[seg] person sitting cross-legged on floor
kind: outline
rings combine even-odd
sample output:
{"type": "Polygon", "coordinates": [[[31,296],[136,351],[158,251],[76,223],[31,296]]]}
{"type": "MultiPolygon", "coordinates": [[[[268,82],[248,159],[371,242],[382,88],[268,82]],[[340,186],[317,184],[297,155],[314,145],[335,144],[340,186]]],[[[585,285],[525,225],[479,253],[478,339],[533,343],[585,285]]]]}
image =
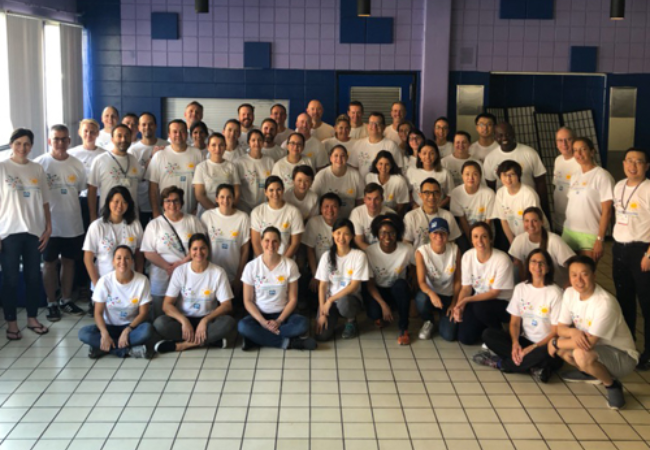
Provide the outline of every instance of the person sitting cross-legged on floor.
{"type": "Polygon", "coordinates": [[[606,389],[608,406],[613,409],[620,409],[626,404],[620,379],[632,372],[638,363],[639,356],[629,329],[623,318],[620,306],[614,297],[595,283],[595,261],[586,255],[578,255],[571,258],[568,263],[571,286],[564,293],[558,328],[559,338],[551,340],[548,345],[548,351],[551,356],[557,355],[579,370],[561,373],[562,379],[567,382],[584,382],[604,385],[606,389]]]}
{"type": "Polygon", "coordinates": [[[557,326],[562,300],[563,291],[553,283],[554,277],[553,261],[549,253],[542,249],[535,249],[527,257],[524,275],[525,281],[516,286],[506,312],[511,314],[509,333],[499,329],[487,328],[483,333],[482,337],[485,344],[494,354],[484,351],[475,355],[473,359],[476,363],[496,368],[508,373],[531,373],[536,380],[544,383],[548,381],[554,369],[561,367],[562,361],[548,356],[547,343],[557,336],[557,326]]]}
{"type": "Polygon", "coordinates": [[[318,345],[313,338],[299,338],[309,331],[309,319],[294,313],[298,300],[298,281],[300,274],[297,264],[293,260],[278,253],[281,243],[281,232],[274,226],[262,230],[261,239],[262,254],[247,264],[242,275],[245,308],[249,314],[238,323],[238,330],[243,338],[242,350],[246,351],[257,346],[264,346],[287,349],[314,350],[318,345]]]}

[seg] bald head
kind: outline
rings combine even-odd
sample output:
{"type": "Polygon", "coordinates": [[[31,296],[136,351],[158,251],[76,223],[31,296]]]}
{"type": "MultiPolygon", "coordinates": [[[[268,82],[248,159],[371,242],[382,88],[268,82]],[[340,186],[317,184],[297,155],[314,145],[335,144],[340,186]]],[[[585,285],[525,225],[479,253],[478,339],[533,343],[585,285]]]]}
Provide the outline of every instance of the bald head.
{"type": "Polygon", "coordinates": [[[303,135],[307,141],[311,136],[311,131],[313,127],[313,122],[310,116],[306,113],[301,113],[296,120],[296,131],[303,135]]]}
{"type": "Polygon", "coordinates": [[[501,122],[496,126],[495,131],[495,139],[500,146],[503,152],[511,152],[516,148],[517,144],[515,137],[515,133],[513,127],[509,123],[505,122],[501,122]]]}
{"type": "Polygon", "coordinates": [[[323,107],[320,101],[316,100],[309,101],[307,108],[307,113],[311,118],[314,126],[319,126],[321,122],[324,111],[323,107]]]}

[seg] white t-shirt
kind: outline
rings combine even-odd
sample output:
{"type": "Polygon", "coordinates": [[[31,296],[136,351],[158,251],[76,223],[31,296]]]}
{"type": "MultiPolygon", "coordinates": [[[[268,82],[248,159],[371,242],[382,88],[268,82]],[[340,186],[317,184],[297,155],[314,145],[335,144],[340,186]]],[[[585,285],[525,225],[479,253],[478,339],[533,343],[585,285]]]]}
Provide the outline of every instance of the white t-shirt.
{"type": "Polygon", "coordinates": [[[98,136],[96,140],[96,145],[103,148],[107,148],[111,143],[112,145],[112,140],[111,133],[106,132],[105,129],[103,129],[99,131],[98,136]]]}
{"type": "Polygon", "coordinates": [[[401,141],[399,137],[399,133],[397,129],[394,128],[391,124],[384,129],[383,136],[387,139],[391,140],[392,141],[397,145],[399,145],[401,141]]]}
{"type": "Polygon", "coordinates": [[[491,151],[484,161],[484,178],[491,182],[496,181],[497,188],[502,186],[501,181],[497,174],[497,170],[500,163],[506,160],[512,160],[518,162],[522,168],[521,182],[535,189],[535,183],[534,178],[538,177],[546,173],[546,169],[538,153],[532,148],[523,144],[518,143],[514,150],[510,152],[503,152],[500,146],[491,151]]]}
{"type": "Polygon", "coordinates": [[[340,145],[344,146],[347,150],[349,154],[356,143],[356,139],[351,138],[347,142],[343,142],[339,140],[335,137],[331,137],[322,141],[329,156],[330,152],[335,146],[340,145]]]}
{"type": "Polygon", "coordinates": [[[453,296],[454,292],[454,280],[456,271],[460,269],[457,267],[458,247],[454,242],[448,242],[445,247],[445,252],[441,254],[436,253],[431,247],[429,243],[421,246],[416,251],[422,256],[426,273],[426,280],[427,284],[436,294],[446,296],[453,296]]]}
{"type": "MultiPolygon", "coordinates": [[[[370,270],[366,254],[362,251],[358,249],[351,249],[349,253],[343,257],[336,256],[336,270],[332,272],[329,262],[329,253],[322,254],[315,276],[316,280],[328,282],[328,297],[332,296],[344,289],[353,281],[368,281],[370,274],[370,270]]],[[[361,298],[361,285],[352,295],[361,298]]]]}
{"type": "Polygon", "coordinates": [[[364,204],[353,209],[349,217],[350,221],[354,224],[355,231],[355,235],[363,235],[365,243],[371,245],[378,241],[372,234],[371,225],[373,220],[380,215],[391,213],[395,215],[395,211],[382,205],[380,212],[375,217],[371,217],[368,212],[366,204],[364,204]]]}
{"type": "Polygon", "coordinates": [[[302,216],[304,221],[319,214],[319,199],[317,194],[310,189],[307,191],[303,200],[298,200],[295,195],[294,188],[286,189],[283,197],[286,202],[298,208],[302,216]]]}
{"type": "Polygon", "coordinates": [[[495,141],[490,145],[486,147],[480,145],[478,141],[472,143],[469,148],[469,152],[472,157],[484,162],[488,154],[492,152],[495,149],[499,147],[499,144],[495,141]]]}
{"type": "Polygon", "coordinates": [[[240,144],[232,151],[225,150],[223,157],[226,161],[233,163],[241,157],[247,154],[247,144],[240,144]]]}
{"type": "Polygon", "coordinates": [[[399,204],[408,204],[410,201],[408,184],[405,178],[401,175],[390,175],[387,183],[382,185],[379,181],[379,175],[371,172],[367,174],[365,179],[366,185],[370,183],[378,183],[384,190],[384,205],[395,210],[399,204]]]}
{"type": "Polygon", "coordinates": [[[190,261],[176,268],[173,273],[168,287],[165,296],[177,299],[176,308],[187,317],[203,317],[211,313],[222,303],[230,300],[234,297],[224,269],[212,263],[208,263],[208,267],[201,273],[194,272],[190,261]]]}
{"type": "Polygon", "coordinates": [[[305,231],[300,242],[310,248],[314,249],[317,261],[320,261],[322,255],[328,252],[332,244],[332,227],[328,225],[322,216],[318,215],[308,220],[305,231]]]}
{"type": "Polygon", "coordinates": [[[262,155],[261,159],[254,159],[248,153],[236,160],[234,164],[237,169],[241,184],[241,190],[240,199],[238,203],[238,208],[247,213],[249,213],[257,206],[265,202],[264,188],[266,180],[271,174],[273,169],[273,159],[262,155]]]}
{"type": "MultiPolygon", "coordinates": [[[[100,147],[96,147],[95,150],[88,150],[83,148],[83,144],[75,147],[68,149],[68,154],[76,158],[81,161],[85,169],[86,179],[89,177],[93,161],[102,154],[106,152],[106,150],[100,147]]],[[[87,188],[85,187],[80,194],[81,197],[87,197],[87,188]]]]}
{"type": "MultiPolygon", "coordinates": [[[[483,173],[483,167],[481,162],[477,159],[470,156],[469,158],[465,159],[458,159],[452,154],[443,158],[441,161],[443,168],[447,169],[451,175],[454,182],[455,186],[459,186],[463,184],[462,173],[462,168],[465,163],[469,161],[474,161],[478,163],[481,168],[481,172],[483,173]]],[[[481,178],[481,185],[486,185],[484,178],[481,178]]]]}
{"type": "Polygon", "coordinates": [[[235,280],[241,259],[241,248],[250,241],[250,219],[248,215],[236,209],[232,216],[226,216],[221,213],[218,208],[214,209],[207,211],[201,216],[201,220],[206,228],[211,244],[211,261],[225,270],[231,282],[235,280]]]}
{"type": "Polygon", "coordinates": [[[58,237],[69,238],[79,236],[84,233],[80,204],[78,199],[80,192],[86,189],[86,176],[83,164],[75,158],[70,156],[62,161],[57,160],[49,154],[43,154],[33,161],[41,164],[46,174],[49,191],[49,202],[52,226],[52,232],[51,237],[58,237]]]}
{"type": "Polygon", "coordinates": [[[453,241],[461,236],[461,231],[453,215],[447,210],[440,208],[433,214],[426,214],[422,208],[409,211],[404,218],[405,229],[404,236],[404,240],[412,243],[414,248],[418,248],[422,245],[429,244],[430,240],[429,235],[429,223],[433,218],[440,217],[447,221],[450,229],[450,233],[448,237],[448,241],[453,241]]]}
{"type": "Polygon", "coordinates": [[[618,182],[614,189],[614,203],[616,218],[616,222],[613,229],[613,237],[618,243],[639,242],[650,243],[650,181],[646,179],[636,187],[630,187],[626,186],[627,178],[618,182]]]}
{"type": "MultiPolygon", "coordinates": [[[[157,139],[157,142],[153,145],[145,145],[142,141],[138,141],[129,148],[127,152],[136,158],[141,168],[143,173],[145,173],[149,163],[151,161],[154,147],[164,147],[168,145],[168,143],[161,139],[157,139]]],[[[145,212],[151,212],[152,208],[150,203],[149,192],[149,180],[143,179],[138,186],[138,203],[140,211],[145,212]]]]}
{"type": "Polygon", "coordinates": [[[521,317],[521,331],[524,337],[530,341],[536,343],[541,341],[548,336],[552,329],[552,326],[557,325],[561,310],[563,291],[559,287],[554,284],[540,288],[536,288],[530,283],[522,282],[515,286],[512,297],[507,308],[507,312],[514,316],[521,317]]]}
{"type": "Polygon", "coordinates": [[[302,156],[298,162],[294,164],[289,161],[287,157],[282,158],[274,164],[272,171],[272,175],[278,176],[282,179],[284,186],[285,190],[293,187],[293,177],[292,177],[294,168],[298,166],[309,166],[313,168],[311,160],[312,159],[302,156]]]}
{"type": "Polygon", "coordinates": [[[87,180],[88,184],[97,187],[100,196],[99,207],[100,211],[104,205],[106,196],[112,187],[119,186],[123,186],[128,189],[135,203],[136,209],[138,206],[138,186],[143,174],[142,170],[138,162],[134,156],[128,153],[123,156],[115,154],[111,152],[105,152],[93,160],[90,173],[87,180]]]}
{"type": "Polygon", "coordinates": [[[368,137],[367,124],[364,123],[358,127],[351,127],[350,136],[351,139],[362,139],[368,137]]]}
{"type": "Polygon", "coordinates": [[[281,244],[278,253],[282,255],[290,245],[292,236],[304,233],[304,223],[300,211],[294,206],[288,203],[278,210],[274,209],[267,203],[263,203],[255,208],[251,214],[251,228],[261,234],[268,227],[273,226],[279,230],[281,234],[281,244]]]}
{"type": "MultiPolygon", "coordinates": [[[[178,222],[170,221],[176,231],[176,233],[172,230],[170,226],[162,215],[148,223],[142,239],[141,252],[150,252],[159,254],[166,262],[171,263],[181,260],[187,255],[183,251],[178,241],[176,234],[180,237],[185,251],[189,253],[189,240],[194,233],[206,233],[204,225],[197,217],[186,213],[178,222]]],[[[169,277],[164,269],[160,268],[154,264],[150,265],[150,278],[152,295],[159,296],[165,295],[169,281],[169,277]]]]}
{"type": "Polygon", "coordinates": [[[576,328],[599,338],[597,345],[607,345],[628,353],[634,359],[638,361],[639,355],[630,331],[624,320],[619,303],[615,298],[597,284],[591,297],[585,300],[580,300],[580,294],[570,286],[564,293],[561,311],[558,322],[567,325],[572,325],[576,328]]]}
{"type": "Polygon", "coordinates": [[[175,186],[184,190],[184,205],[182,209],[184,213],[193,213],[196,209],[196,199],[193,187],[193,179],[196,168],[200,163],[204,161],[204,157],[199,149],[192,147],[187,147],[184,152],[175,152],[171,146],[167,146],[164,150],[158,151],[153,157],[148,168],[146,178],[150,181],[158,184],[159,191],[162,192],[166,187],[175,186]]]}
{"type": "Polygon", "coordinates": [[[255,303],[261,313],[270,314],[279,313],[283,311],[289,300],[289,287],[290,283],[295,282],[300,278],[300,274],[297,264],[290,258],[281,257],[281,260],[273,270],[270,270],[263,261],[263,255],[260,255],[245,266],[241,279],[243,283],[254,287],[255,293],[255,303]]]}
{"type": "Polygon", "coordinates": [[[441,159],[446,157],[452,154],[454,149],[453,147],[453,143],[448,141],[443,145],[438,147],[439,152],[440,156],[441,159]]]}
{"type": "MultiPolygon", "coordinates": [[[[329,164],[329,157],[324,145],[320,140],[316,138],[312,135],[305,143],[302,155],[312,160],[312,165],[315,169],[319,169],[324,167],[329,164]]],[[[287,147],[283,143],[283,147],[287,147]]]]}
{"type": "MultiPolygon", "coordinates": [[[[553,260],[554,270],[554,282],[559,286],[565,286],[568,281],[568,271],[565,265],[568,259],[575,255],[574,251],[556,233],[548,232],[547,250],[553,260]]],[[[509,249],[509,254],[520,261],[525,265],[526,259],[530,252],[540,247],[540,243],[531,243],[528,233],[523,233],[515,237],[509,249]]]]}
{"type": "Polygon", "coordinates": [[[579,163],[573,157],[567,160],[560,154],[556,159],[554,164],[553,181],[555,188],[553,193],[554,205],[554,224],[556,228],[560,230],[564,227],[564,223],[566,218],[566,211],[568,203],[568,191],[570,186],[571,178],[573,173],[581,170],[579,163]]]}
{"type": "Polygon", "coordinates": [[[311,135],[313,136],[321,142],[325,140],[335,136],[335,132],[334,127],[322,121],[321,124],[318,128],[312,128],[311,135]]]}
{"type": "Polygon", "coordinates": [[[501,291],[496,299],[505,300],[510,300],[514,286],[513,266],[511,261],[507,254],[495,248],[492,249],[491,257],[484,263],[479,262],[476,249],[472,248],[463,255],[461,266],[462,286],[471,286],[476,294],[486,293],[493,289],[497,289],[501,291]]]}
{"type": "Polygon", "coordinates": [[[120,245],[125,245],[130,247],[134,255],[141,246],[143,235],[143,229],[138,219],[134,220],[131,224],[127,224],[125,220],[118,224],[114,224],[110,222],[104,222],[103,218],[99,218],[90,224],[85,239],[82,250],[94,253],[96,259],[95,263],[100,277],[104,276],[114,270],[112,262],[115,248],[120,245]]]}
{"type": "Polygon", "coordinates": [[[375,243],[369,246],[366,250],[368,262],[372,271],[371,276],[374,279],[377,286],[387,288],[393,286],[398,279],[406,279],[407,269],[413,258],[413,248],[409,243],[398,242],[395,251],[391,253],[386,253],[382,251],[379,243],[375,243]]]}
{"type": "Polygon", "coordinates": [[[443,168],[438,172],[434,170],[428,171],[421,168],[408,168],[406,179],[407,177],[412,193],[413,200],[420,206],[422,206],[422,200],[419,195],[421,182],[429,178],[435,178],[440,184],[443,196],[443,198],[449,196],[455,187],[453,178],[448,170],[443,168]]]}
{"type": "Polygon", "coordinates": [[[281,146],[276,144],[272,147],[268,148],[264,147],[261,150],[263,155],[272,158],[274,162],[278,162],[281,159],[285,157],[287,153],[281,146]]]}
{"type": "Polygon", "coordinates": [[[480,186],[476,193],[472,195],[468,194],[464,185],[459,185],[451,192],[450,211],[456,217],[465,217],[470,226],[479,221],[485,221],[492,217],[492,211],[494,206],[495,194],[493,190],[484,186],[480,186]]]}
{"type": "Polygon", "coordinates": [[[580,171],[574,172],[571,179],[571,183],[568,194],[568,202],[566,214],[565,228],[573,231],[597,235],[599,231],[599,224],[602,212],[602,202],[613,200],[613,193],[614,181],[611,175],[605,170],[600,167],[596,167],[586,173],[580,171]]]}
{"type": "Polygon", "coordinates": [[[335,193],[340,197],[342,202],[339,213],[339,218],[348,218],[355,205],[356,199],[363,199],[365,186],[359,173],[355,168],[348,167],[345,174],[338,178],[332,171],[330,166],[322,170],[317,173],[311,189],[320,197],[329,191],[335,193]]]}
{"type": "Polygon", "coordinates": [[[276,134],[274,141],[276,145],[280,145],[287,140],[290,134],[294,132],[295,131],[289,128],[285,128],[285,130],[276,134]]]}
{"type": "Polygon", "coordinates": [[[403,164],[403,159],[402,154],[396,143],[389,139],[385,138],[376,143],[371,143],[368,137],[356,141],[352,148],[348,148],[349,157],[348,164],[353,167],[358,168],[359,172],[363,180],[370,171],[372,162],[374,161],[378,153],[383,150],[389,151],[392,155],[398,167],[402,168],[403,164]]]}
{"type": "Polygon", "coordinates": [[[28,233],[40,237],[45,230],[46,224],[43,206],[50,201],[46,175],[42,166],[29,160],[26,164],[20,164],[8,159],[0,163],[0,219],[0,240],[13,234],[28,233]]]}
{"type": "MultiPolygon", "coordinates": [[[[498,189],[496,194],[492,218],[506,220],[514,236],[524,233],[523,214],[525,209],[529,207],[540,207],[540,200],[538,195],[535,190],[522,183],[518,192],[512,196],[505,186],[498,189]]],[[[547,222],[545,218],[544,222],[546,227],[547,222]]]]}
{"type": "Polygon", "coordinates": [[[142,274],[133,271],[134,277],[130,282],[123,284],[117,281],[116,272],[112,271],[99,279],[92,296],[92,300],[96,303],[105,303],[105,308],[103,314],[104,321],[107,325],[122,326],[130,324],[139,314],[139,310],[140,306],[150,303],[151,301],[149,280],[142,274]]]}
{"type": "MultiPolygon", "coordinates": [[[[195,185],[203,184],[207,198],[214,202],[215,200],[217,187],[221,184],[241,185],[238,172],[233,163],[224,160],[222,163],[216,163],[210,160],[205,160],[196,167],[192,184],[195,185]]],[[[198,204],[198,215],[200,216],[204,210],[203,206],[198,204]]]]}

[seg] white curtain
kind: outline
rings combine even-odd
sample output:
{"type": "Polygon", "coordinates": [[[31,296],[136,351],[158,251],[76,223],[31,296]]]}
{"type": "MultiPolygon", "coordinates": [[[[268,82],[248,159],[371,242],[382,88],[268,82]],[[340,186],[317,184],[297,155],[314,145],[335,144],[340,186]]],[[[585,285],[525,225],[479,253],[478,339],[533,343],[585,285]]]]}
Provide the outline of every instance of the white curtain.
{"type": "Polygon", "coordinates": [[[81,143],[77,131],[79,127],[79,123],[83,118],[83,84],[82,61],[82,29],[79,27],[61,24],[60,30],[61,36],[61,54],[63,104],[63,120],[70,130],[71,137],[74,145],[81,143]]]}
{"type": "Polygon", "coordinates": [[[34,132],[35,140],[30,158],[34,158],[44,153],[47,145],[45,131],[44,77],[43,72],[43,22],[38,20],[10,15],[7,18],[7,27],[9,83],[10,89],[9,94],[11,118],[14,128],[29,128],[34,132]]]}

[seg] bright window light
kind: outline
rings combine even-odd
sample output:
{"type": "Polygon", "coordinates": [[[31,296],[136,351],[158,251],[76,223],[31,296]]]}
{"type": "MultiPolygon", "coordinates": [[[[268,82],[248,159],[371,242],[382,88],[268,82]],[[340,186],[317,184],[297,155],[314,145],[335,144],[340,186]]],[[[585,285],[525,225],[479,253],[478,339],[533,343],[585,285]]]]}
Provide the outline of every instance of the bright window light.
{"type": "Polygon", "coordinates": [[[7,14],[0,12],[0,98],[6,99],[0,109],[0,146],[9,142],[9,138],[14,128],[11,119],[9,84],[8,57],[7,28],[6,15],[7,14]]]}
{"type": "Polygon", "coordinates": [[[60,28],[59,24],[52,24],[46,23],[44,27],[44,35],[45,39],[44,46],[45,68],[44,66],[45,78],[46,124],[48,129],[53,125],[63,123],[63,96],[62,73],[62,62],[61,43],[60,28]]]}

